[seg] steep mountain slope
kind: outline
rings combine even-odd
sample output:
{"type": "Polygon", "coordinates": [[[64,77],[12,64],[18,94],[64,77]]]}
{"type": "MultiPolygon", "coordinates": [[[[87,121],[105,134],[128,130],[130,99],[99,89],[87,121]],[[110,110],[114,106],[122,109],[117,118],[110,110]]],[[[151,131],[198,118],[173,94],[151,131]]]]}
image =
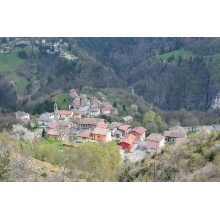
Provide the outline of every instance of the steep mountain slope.
{"type": "Polygon", "coordinates": [[[219,72],[218,74],[219,64],[220,42],[218,38],[106,38],[78,38],[78,44],[86,49],[92,55],[111,67],[124,80],[134,87],[135,92],[144,97],[146,101],[153,104],[162,109],[170,110],[171,109],[181,109],[179,108],[206,110],[212,108],[219,91],[219,72]]]}
{"type": "MultiPolygon", "coordinates": [[[[48,95],[57,90],[62,89],[67,90],[72,87],[79,89],[86,85],[98,88],[121,88],[127,90],[133,88],[135,93],[143,97],[148,103],[164,110],[177,110],[183,108],[190,110],[194,109],[205,111],[211,109],[220,107],[219,97],[220,95],[220,76],[219,72],[220,48],[220,42],[219,38],[151,38],[146,38],[24,38],[1,38],[0,40],[2,49],[9,45],[12,49],[8,54],[0,54],[0,69],[1,81],[5,80],[10,87],[10,81],[16,81],[11,87],[17,92],[18,96],[16,101],[23,101],[23,106],[28,99],[34,100],[42,96],[48,95]],[[77,56],[78,59],[70,60],[59,56],[59,52],[54,52],[55,44],[59,44],[59,48],[71,55],[77,56]],[[31,46],[20,45],[18,47],[16,43],[22,39],[31,42],[31,46]],[[14,61],[7,65],[8,60],[14,61]]],[[[3,101],[3,94],[0,100],[0,106],[8,106],[12,101],[3,101]]]]}

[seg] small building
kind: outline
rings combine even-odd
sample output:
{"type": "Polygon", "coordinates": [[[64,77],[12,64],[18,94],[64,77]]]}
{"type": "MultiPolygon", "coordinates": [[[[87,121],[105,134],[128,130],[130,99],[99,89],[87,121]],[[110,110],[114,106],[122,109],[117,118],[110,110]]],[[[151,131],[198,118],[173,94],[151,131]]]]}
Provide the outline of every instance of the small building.
{"type": "Polygon", "coordinates": [[[186,138],[186,134],[185,132],[173,131],[166,131],[164,132],[165,140],[165,141],[174,143],[175,142],[177,138],[184,138],[184,139],[186,138]]]}
{"type": "Polygon", "coordinates": [[[142,140],[145,139],[145,135],[146,129],[144,127],[141,126],[135,127],[129,132],[136,137],[136,139],[142,140]]]}
{"type": "Polygon", "coordinates": [[[146,146],[147,150],[153,150],[157,151],[159,149],[164,146],[164,140],[165,142],[164,136],[163,136],[159,134],[153,133],[149,135],[146,139],[146,146]]]}
{"type": "MultiPolygon", "coordinates": [[[[110,124],[108,124],[104,122],[99,122],[96,127],[103,128],[107,129],[109,125],[110,124]]],[[[110,129],[109,128],[109,130],[110,130],[110,129]]]]}
{"type": "Polygon", "coordinates": [[[74,129],[78,129],[79,125],[79,118],[74,118],[72,117],[69,122],[70,122],[72,128],[74,129]]]}
{"type": "Polygon", "coordinates": [[[115,130],[114,132],[115,138],[120,139],[122,138],[122,131],[118,130],[115,130]]]}
{"type": "Polygon", "coordinates": [[[119,142],[119,145],[125,150],[126,150],[130,151],[135,143],[135,136],[131,134],[126,134],[128,135],[124,135],[119,142]]]}
{"type": "Polygon", "coordinates": [[[49,138],[55,138],[57,140],[63,140],[67,138],[68,138],[69,134],[69,131],[65,130],[56,129],[52,129],[47,132],[49,138]]]}
{"type": "Polygon", "coordinates": [[[89,128],[88,130],[83,130],[77,134],[77,139],[82,140],[92,140],[92,132],[89,128]]]}
{"type": "Polygon", "coordinates": [[[186,137],[188,130],[178,125],[172,127],[171,128],[170,126],[169,131],[165,131],[164,133],[165,139],[165,141],[174,143],[175,142],[177,138],[186,138],[186,137]]]}
{"type": "Polygon", "coordinates": [[[76,100],[74,99],[79,98],[79,95],[74,91],[72,90],[74,89],[70,90],[71,92],[70,91],[69,96],[72,100],[76,100]]]}
{"type": "Polygon", "coordinates": [[[78,110],[82,115],[83,113],[86,114],[88,113],[89,107],[87,106],[83,106],[85,107],[80,106],[78,109],[78,110]]]}
{"type": "Polygon", "coordinates": [[[63,139],[68,137],[70,133],[71,126],[69,122],[65,121],[56,121],[52,123],[46,127],[46,131],[49,137],[50,138],[54,138],[58,140],[63,140],[63,139]]]}
{"type": "Polygon", "coordinates": [[[108,129],[96,127],[92,132],[93,136],[93,140],[101,143],[105,143],[110,141],[112,140],[111,135],[111,131],[108,129]]]}
{"type": "Polygon", "coordinates": [[[70,110],[58,110],[57,113],[58,120],[60,120],[69,121],[72,116],[73,116],[73,112],[70,110]]]}
{"type": "Polygon", "coordinates": [[[105,107],[101,109],[102,114],[111,114],[111,108],[109,107],[105,107]]]}
{"type": "Polygon", "coordinates": [[[108,126],[110,126],[117,129],[118,128],[123,124],[119,122],[113,122],[108,126]]]}
{"type": "Polygon", "coordinates": [[[29,114],[24,112],[19,111],[15,113],[16,119],[23,122],[28,123],[28,122],[30,119],[30,115],[29,114]]]}
{"type": "Polygon", "coordinates": [[[72,118],[76,118],[80,119],[81,117],[81,112],[77,111],[79,110],[74,109],[72,110],[73,114],[72,118]]]}
{"type": "Polygon", "coordinates": [[[45,112],[46,113],[42,113],[37,120],[38,120],[38,125],[43,126],[47,126],[53,122],[55,121],[54,115],[53,113],[45,112]]]}
{"type": "Polygon", "coordinates": [[[122,123],[130,123],[133,119],[133,117],[131,116],[124,116],[126,117],[122,117],[121,120],[122,123]]]}
{"type": "Polygon", "coordinates": [[[118,131],[119,129],[121,131],[123,136],[129,134],[131,130],[131,126],[129,125],[123,125],[122,123],[122,125],[118,127],[118,131]]]}
{"type": "Polygon", "coordinates": [[[91,108],[89,111],[89,115],[94,116],[99,116],[100,114],[100,109],[98,108],[91,108]]]}
{"type": "Polygon", "coordinates": [[[81,118],[79,121],[79,129],[89,129],[93,130],[101,120],[97,118],[81,118]]]}

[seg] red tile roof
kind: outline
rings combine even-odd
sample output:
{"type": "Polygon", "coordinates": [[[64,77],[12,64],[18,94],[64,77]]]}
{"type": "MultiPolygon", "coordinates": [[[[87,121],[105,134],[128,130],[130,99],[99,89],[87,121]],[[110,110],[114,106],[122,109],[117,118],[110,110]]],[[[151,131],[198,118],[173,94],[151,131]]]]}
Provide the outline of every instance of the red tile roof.
{"type": "Polygon", "coordinates": [[[91,137],[91,131],[89,128],[88,130],[84,130],[78,133],[77,136],[80,137],[91,137]]]}
{"type": "Polygon", "coordinates": [[[147,140],[156,141],[154,142],[159,142],[164,139],[164,136],[163,136],[159,134],[153,133],[149,135],[146,139],[147,140]]]}
{"type": "Polygon", "coordinates": [[[119,127],[123,124],[122,123],[118,122],[112,122],[110,125],[110,126],[115,127],[119,127]]]}
{"type": "Polygon", "coordinates": [[[88,124],[97,125],[99,121],[97,118],[82,118],[81,120],[80,118],[79,124],[88,124]]]}
{"type": "Polygon", "coordinates": [[[124,131],[128,130],[128,129],[132,127],[129,125],[122,125],[117,129],[124,131]]]}
{"type": "Polygon", "coordinates": [[[108,129],[96,127],[93,131],[92,133],[95,134],[106,135],[111,131],[108,129]]]}
{"type": "Polygon", "coordinates": [[[134,135],[130,134],[126,135],[124,135],[121,139],[119,143],[126,142],[124,143],[133,144],[134,143],[136,138],[135,137],[134,135]]]}
{"type": "Polygon", "coordinates": [[[144,127],[140,126],[139,127],[135,127],[130,131],[133,132],[137,132],[139,134],[143,134],[146,130],[144,127]]]}
{"type": "Polygon", "coordinates": [[[102,122],[98,124],[97,127],[102,128],[108,128],[109,124],[102,122]]]}
{"type": "Polygon", "coordinates": [[[71,115],[72,113],[72,111],[70,110],[58,110],[58,114],[61,115],[71,115]]]}

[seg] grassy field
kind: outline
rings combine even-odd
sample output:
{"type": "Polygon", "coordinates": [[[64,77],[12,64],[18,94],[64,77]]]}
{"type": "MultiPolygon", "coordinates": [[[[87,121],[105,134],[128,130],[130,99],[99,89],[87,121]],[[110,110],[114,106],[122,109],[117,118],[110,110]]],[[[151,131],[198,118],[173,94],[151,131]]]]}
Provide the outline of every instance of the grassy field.
{"type": "Polygon", "coordinates": [[[61,49],[66,53],[70,55],[74,55],[73,54],[71,51],[67,50],[68,49],[64,46],[61,46],[61,49]]]}
{"type": "Polygon", "coordinates": [[[47,147],[45,148],[53,146],[54,147],[61,150],[67,148],[67,147],[62,145],[62,141],[53,139],[49,139],[42,141],[38,142],[40,147],[47,147]]]}
{"type": "Polygon", "coordinates": [[[174,54],[174,57],[175,61],[178,61],[179,55],[181,55],[182,59],[187,59],[191,57],[189,56],[193,57],[195,56],[191,51],[187,51],[183,49],[179,49],[181,50],[178,50],[167,53],[160,55],[159,54],[159,58],[163,59],[167,59],[166,60],[174,54]]]}
{"type": "Polygon", "coordinates": [[[23,77],[18,75],[15,73],[10,73],[5,75],[5,79],[8,81],[14,81],[14,88],[16,92],[20,95],[24,94],[24,92],[28,84],[28,83],[27,79],[23,77]]]}
{"type": "Polygon", "coordinates": [[[19,65],[20,64],[24,61],[23,60],[17,56],[18,55],[11,53],[7,53],[9,54],[0,54],[0,74],[11,73],[15,73],[15,72],[17,69],[19,65]]]}
{"type": "Polygon", "coordinates": [[[69,105],[71,101],[71,100],[68,95],[68,93],[60,93],[62,94],[58,94],[53,97],[52,100],[58,104],[59,109],[64,109],[62,110],[66,109],[69,109],[69,105]]]}
{"type": "Polygon", "coordinates": [[[9,82],[10,81],[15,81],[14,84],[15,89],[18,94],[21,95],[25,92],[24,91],[28,84],[28,82],[24,77],[16,75],[16,71],[18,67],[23,61],[22,59],[16,56],[16,54],[12,53],[8,53],[10,54],[0,54],[0,75],[4,75],[6,80],[9,82]]]}

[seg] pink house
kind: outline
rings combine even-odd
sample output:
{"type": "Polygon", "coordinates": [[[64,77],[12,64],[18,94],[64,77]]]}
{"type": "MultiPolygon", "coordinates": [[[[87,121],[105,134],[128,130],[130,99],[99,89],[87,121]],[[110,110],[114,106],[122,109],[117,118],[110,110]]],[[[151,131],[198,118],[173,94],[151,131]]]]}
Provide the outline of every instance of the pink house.
{"type": "Polygon", "coordinates": [[[152,149],[157,151],[160,148],[164,146],[164,140],[165,142],[164,136],[163,136],[159,134],[153,133],[149,135],[146,139],[146,144],[147,150],[152,150],[152,149]]]}
{"type": "Polygon", "coordinates": [[[137,139],[143,140],[145,138],[145,134],[146,130],[144,127],[140,126],[138,127],[134,127],[130,132],[130,134],[134,135],[136,138],[137,139]]]}

